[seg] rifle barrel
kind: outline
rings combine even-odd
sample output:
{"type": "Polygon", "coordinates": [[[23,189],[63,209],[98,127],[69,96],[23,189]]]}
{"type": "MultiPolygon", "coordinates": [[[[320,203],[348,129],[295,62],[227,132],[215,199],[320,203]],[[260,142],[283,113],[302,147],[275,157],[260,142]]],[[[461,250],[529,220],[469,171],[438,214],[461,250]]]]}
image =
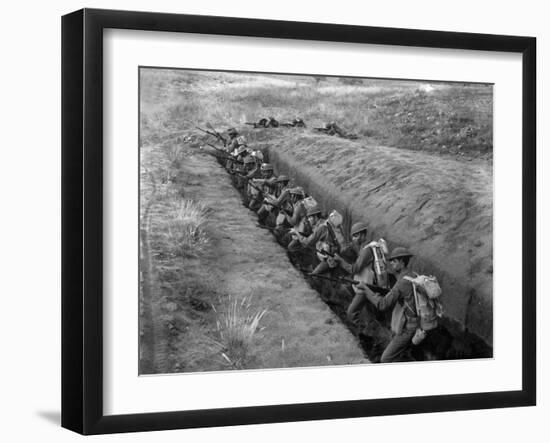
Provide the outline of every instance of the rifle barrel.
{"type": "Polygon", "coordinates": [[[354,280],[341,277],[333,277],[327,276],[320,274],[307,273],[307,275],[315,278],[319,278],[331,281],[337,282],[348,283],[356,285],[360,283],[359,281],[354,280]]]}

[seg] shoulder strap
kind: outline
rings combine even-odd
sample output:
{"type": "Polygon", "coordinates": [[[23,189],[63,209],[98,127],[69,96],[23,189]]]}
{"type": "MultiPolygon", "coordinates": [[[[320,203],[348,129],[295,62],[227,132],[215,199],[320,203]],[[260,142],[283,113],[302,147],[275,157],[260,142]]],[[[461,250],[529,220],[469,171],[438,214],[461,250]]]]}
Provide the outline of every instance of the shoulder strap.
{"type": "Polygon", "coordinates": [[[331,241],[333,245],[338,250],[336,251],[340,252],[340,246],[333,229],[330,223],[327,220],[326,224],[331,241]]]}

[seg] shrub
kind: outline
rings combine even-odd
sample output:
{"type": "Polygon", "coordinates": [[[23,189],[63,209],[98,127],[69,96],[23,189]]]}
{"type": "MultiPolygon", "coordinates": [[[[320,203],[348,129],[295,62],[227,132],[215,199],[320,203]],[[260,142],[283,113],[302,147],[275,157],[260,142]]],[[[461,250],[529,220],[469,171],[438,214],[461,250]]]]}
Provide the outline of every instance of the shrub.
{"type": "Polygon", "coordinates": [[[167,234],[170,247],[174,254],[182,256],[195,256],[204,250],[209,242],[209,238],[206,234],[205,227],[207,220],[207,209],[203,203],[188,200],[184,200],[173,203],[170,211],[171,217],[167,224],[167,234]]]}
{"type": "Polygon", "coordinates": [[[258,329],[260,321],[268,311],[265,309],[254,312],[251,305],[251,301],[250,297],[245,297],[240,300],[229,295],[221,304],[217,310],[213,305],[213,308],[217,315],[216,325],[219,336],[221,348],[221,355],[234,369],[240,369],[244,367],[248,359],[253,337],[258,329]]]}

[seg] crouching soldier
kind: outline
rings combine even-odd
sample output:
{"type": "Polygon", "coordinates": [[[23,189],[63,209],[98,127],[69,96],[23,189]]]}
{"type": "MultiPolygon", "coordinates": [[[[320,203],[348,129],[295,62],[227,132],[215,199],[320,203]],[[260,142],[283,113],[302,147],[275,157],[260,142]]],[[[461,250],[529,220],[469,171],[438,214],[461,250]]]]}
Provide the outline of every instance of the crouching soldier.
{"type": "Polygon", "coordinates": [[[284,239],[284,233],[286,229],[293,227],[297,227],[306,215],[306,209],[303,203],[305,196],[304,188],[297,186],[299,187],[289,188],[282,192],[278,199],[276,201],[274,206],[279,209],[278,216],[277,214],[275,233],[278,238],[282,240],[285,246],[291,239],[284,239]]]}
{"type": "MultiPolygon", "coordinates": [[[[338,267],[338,262],[335,257],[341,251],[341,245],[338,239],[337,232],[340,228],[342,223],[342,216],[336,211],[332,211],[327,220],[317,223],[312,234],[306,237],[299,233],[301,232],[295,231],[296,237],[305,248],[314,248],[320,262],[311,274],[321,274],[333,271],[338,267]]],[[[320,217],[320,210],[315,215],[320,217]]],[[[312,209],[309,213],[313,213],[312,209]]]]}
{"type": "Polygon", "coordinates": [[[244,162],[243,169],[235,173],[236,186],[239,190],[244,191],[249,179],[253,178],[257,174],[259,174],[259,171],[257,171],[256,162],[252,156],[249,155],[244,158],[244,162]]]}
{"type": "Polygon", "coordinates": [[[272,193],[268,193],[264,195],[264,199],[262,204],[258,211],[258,216],[261,224],[268,216],[273,213],[276,208],[276,204],[277,200],[284,191],[288,188],[289,179],[286,175],[281,175],[275,179],[275,185],[272,193]]]}
{"type": "Polygon", "coordinates": [[[397,278],[397,282],[385,296],[377,295],[363,283],[357,286],[357,295],[363,296],[379,310],[384,311],[393,307],[391,325],[393,336],[390,342],[382,354],[380,362],[384,363],[400,361],[405,351],[412,346],[412,339],[420,323],[416,311],[413,284],[404,277],[415,277],[409,269],[409,262],[413,254],[403,247],[397,247],[392,252],[388,259],[391,267],[397,278]]]}
{"type": "Polygon", "coordinates": [[[226,151],[230,153],[234,152],[238,147],[239,146],[238,137],[238,133],[236,129],[232,127],[227,130],[227,135],[228,133],[229,139],[225,147],[226,151]]]}
{"type": "Polygon", "coordinates": [[[249,209],[256,211],[260,208],[264,195],[271,192],[275,185],[276,178],[274,175],[274,171],[273,166],[269,163],[263,163],[260,168],[260,179],[253,179],[249,181],[251,194],[250,195],[249,209]]]}
{"type": "MultiPolygon", "coordinates": [[[[352,275],[353,280],[383,288],[389,288],[389,278],[387,270],[386,261],[387,247],[383,238],[376,242],[367,242],[368,229],[366,223],[358,222],[352,225],[350,232],[352,239],[351,251],[356,258],[353,263],[349,263],[348,261],[337,254],[335,258],[343,269],[348,273],[352,275]]],[[[366,298],[362,292],[358,290],[357,285],[352,286],[355,295],[347,310],[348,319],[355,323],[361,311],[367,302],[366,298]]]]}

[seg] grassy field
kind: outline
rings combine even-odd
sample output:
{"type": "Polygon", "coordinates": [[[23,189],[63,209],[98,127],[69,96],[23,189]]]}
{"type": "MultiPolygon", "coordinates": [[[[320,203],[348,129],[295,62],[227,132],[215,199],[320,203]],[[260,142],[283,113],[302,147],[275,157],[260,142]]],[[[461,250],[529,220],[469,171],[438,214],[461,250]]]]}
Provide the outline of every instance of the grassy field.
{"type": "Polygon", "coordinates": [[[366,143],[466,157],[492,159],[493,90],[491,85],[387,80],[229,73],[142,69],[141,74],[142,134],[144,140],[209,122],[220,128],[243,125],[247,121],[256,121],[260,118],[272,115],[280,121],[288,121],[298,115],[311,127],[321,126],[328,121],[334,121],[347,131],[356,134],[366,143]]]}

